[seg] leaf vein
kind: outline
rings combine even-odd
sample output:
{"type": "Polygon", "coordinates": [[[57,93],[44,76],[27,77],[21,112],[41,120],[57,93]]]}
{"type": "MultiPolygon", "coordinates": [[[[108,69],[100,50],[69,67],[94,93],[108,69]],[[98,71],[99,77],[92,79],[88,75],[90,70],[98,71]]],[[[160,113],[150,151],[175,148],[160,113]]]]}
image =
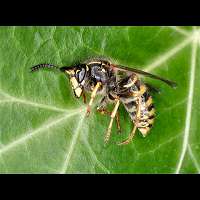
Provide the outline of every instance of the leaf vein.
{"type": "Polygon", "coordinates": [[[59,117],[50,121],[50,122],[44,124],[38,128],[29,133],[27,133],[23,134],[23,136],[10,143],[5,145],[1,148],[0,149],[0,155],[9,151],[10,150],[11,150],[20,144],[22,144],[28,140],[32,139],[35,136],[42,132],[43,132],[48,129],[62,122],[68,118],[78,114],[80,114],[80,109],[76,109],[78,110],[74,110],[74,112],[71,112],[63,116],[62,114],[61,117],[59,117]]]}
{"type": "Polygon", "coordinates": [[[188,144],[188,152],[196,168],[198,172],[199,174],[200,172],[200,166],[197,160],[194,155],[192,150],[190,144],[188,144]]]}
{"type": "Polygon", "coordinates": [[[183,29],[179,27],[175,26],[167,26],[170,28],[183,35],[187,36],[191,33],[190,32],[183,29]]]}
{"type": "Polygon", "coordinates": [[[69,112],[69,110],[61,108],[60,108],[53,106],[42,104],[34,102],[24,99],[17,98],[6,93],[1,90],[0,93],[6,97],[8,99],[4,100],[0,100],[0,104],[5,103],[13,103],[13,102],[17,103],[24,104],[35,107],[51,110],[62,112],[69,112]]]}
{"type": "Polygon", "coordinates": [[[180,51],[181,50],[187,46],[192,41],[194,36],[193,35],[192,33],[191,35],[190,35],[180,43],[173,48],[168,51],[162,55],[157,57],[155,60],[144,68],[145,71],[151,71],[165,62],[180,51]]]}
{"type": "Polygon", "coordinates": [[[95,153],[91,147],[92,146],[88,143],[89,142],[85,140],[87,139],[82,140],[84,141],[85,145],[87,148],[89,152],[91,157],[102,170],[107,173],[110,174],[110,172],[100,160],[99,161],[95,153]]]}
{"type": "Polygon", "coordinates": [[[182,165],[186,152],[189,141],[190,126],[191,122],[192,107],[194,90],[195,73],[196,63],[197,45],[198,45],[197,40],[197,35],[195,36],[194,34],[194,39],[192,45],[191,62],[191,69],[189,86],[188,97],[187,109],[185,123],[185,129],[183,138],[183,142],[180,156],[176,169],[175,173],[177,174],[179,173],[182,166],[182,165]]]}
{"type": "Polygon", "coordinates": [[[68,152],[61,169],[60,173],[63,174],[66,172],[69,166],[69,163],[71,159],[73,152],[79,136],[80,134],[80,130],[82,126],[84,118],[85,118],[85,114],[82,114],[80,117],[79,122],[76,129],[71,141],[70,145],[68,149],[68,152]]]}

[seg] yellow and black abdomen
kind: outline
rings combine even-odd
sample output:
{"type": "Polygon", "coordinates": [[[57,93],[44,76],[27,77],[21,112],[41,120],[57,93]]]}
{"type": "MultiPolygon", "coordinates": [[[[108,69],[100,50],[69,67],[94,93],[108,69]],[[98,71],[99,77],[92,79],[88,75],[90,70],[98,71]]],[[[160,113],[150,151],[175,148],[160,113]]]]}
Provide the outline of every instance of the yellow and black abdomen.
{"type": "Polygon", "coordinates": [[[148,92],[147,90],[146,92],[138,98],[141,98],[140,111],[140,116],[139,118],[137,123],[136,121],[136,125],[137,127],[144,137],[147,135],[151,128],[154,122],[155,114],[155,109],[153,104],[152,97],[148,92]]]}
{"type": "Polygon", "coordinates": [[[128,93],[121,95],[120,99],[132,120],[144,137],[147,135],[151,128],[153,124],[155,116],[155,111],[154,106],[152,100],[152,98],[149,93],[146,86],[138,80],[137,80],[135,85],[126,92],[128,93]]]}

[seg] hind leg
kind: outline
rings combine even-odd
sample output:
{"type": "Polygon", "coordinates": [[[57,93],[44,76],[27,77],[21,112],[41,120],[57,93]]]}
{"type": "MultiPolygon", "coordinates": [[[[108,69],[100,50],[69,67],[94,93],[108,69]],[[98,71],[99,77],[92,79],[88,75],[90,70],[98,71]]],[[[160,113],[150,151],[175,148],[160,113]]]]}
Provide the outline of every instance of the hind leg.
{"type": "Polygon", "coordinates": [[[120,145],[125,145],[130,143],[133,139],[133,138],[135,135],[137,129],[137,125],[141,116],[141,107],[140,109],[141,102],[141,98],[139,98],[137,102],[137,105],[136,118],[134,127],[128,137],[129,138],[124,141],[120,143],[117,144],[120,145]]]}
{"type": "Polygon", "coordinates": [[[127,139],[124,141],[120,143],[117,144],[119,145],[125,145],[130,143],[135,135],[137,127],[136,126],[135,124],[134,127],[131,132],[128,138],[129,139],[127,139]]]}

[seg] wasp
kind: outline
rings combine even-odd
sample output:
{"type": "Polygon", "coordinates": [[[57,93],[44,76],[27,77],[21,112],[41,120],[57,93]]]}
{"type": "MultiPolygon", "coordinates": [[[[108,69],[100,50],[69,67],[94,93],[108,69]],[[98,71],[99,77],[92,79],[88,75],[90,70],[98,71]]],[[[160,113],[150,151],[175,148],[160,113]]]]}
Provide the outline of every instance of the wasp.
{"type": "Polygon", "coordinates": [[[149,85],[143,83],[139,76],[141,75],[162,81],[175,89],[177,83],[149,73],[138,69],[115,64],[106,59],[99,59],[95,59],[91,59],[72,66],[68,66],[58,67],[52,64],[40,64],[33,67],[31,69],[32,72],[39,70],[41,68],[55,68],[64,73],[69,77],[74,94],[78,98],[83,97],[85,104],[86,102],[86,97],[85,92],[91,94],[90,100],[87,106],[87,117],[91,111],[91,107],[97,94],[102,96],[102,98],[98,107],[97,106],[97,111],[103,114],[109,114],[111,119],[104,139],[106,143],[109,141],[111,135],[111,131],[114,119],[116,118],[117,122],[117,126],[120,131],[119,116],[118,109],[121,103],[124,106],[126,111],[128,112],[132,122],[133,122],[134,126],[132,130],[127,139],[117,144],[120,145],[129,144],[132,140],[135,135],[137,128],[145,138],[151,129],[154,122],[155,116],[155,110],[152,97],[150,94],[150,90],[154,88],[149,85]],[[115,105],[111,113],[105,108],[109,103],[113,103],[115,105]]]}

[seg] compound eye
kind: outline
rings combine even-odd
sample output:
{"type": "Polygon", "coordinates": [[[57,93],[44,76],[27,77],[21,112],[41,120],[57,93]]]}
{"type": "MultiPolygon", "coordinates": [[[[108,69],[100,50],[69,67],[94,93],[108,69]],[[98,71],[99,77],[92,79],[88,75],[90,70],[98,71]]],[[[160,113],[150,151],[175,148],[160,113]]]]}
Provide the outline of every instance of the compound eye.
{"type": "Polygon", "coordinates": [[[78,81],[80,84],[83,80],[85,76],[85,72],[86,73],[84,68],[82,68],[81,71],[78,72],[78,81]]]}

